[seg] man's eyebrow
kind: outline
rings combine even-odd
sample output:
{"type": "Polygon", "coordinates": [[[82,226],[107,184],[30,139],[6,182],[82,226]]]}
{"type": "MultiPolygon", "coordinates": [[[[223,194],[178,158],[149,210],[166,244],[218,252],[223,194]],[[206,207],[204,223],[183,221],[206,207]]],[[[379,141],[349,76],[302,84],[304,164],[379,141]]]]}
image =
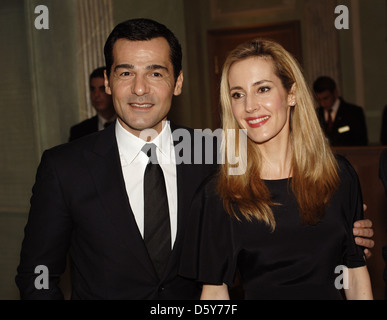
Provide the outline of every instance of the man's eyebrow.
{"type": "Polygon", "coordinates": [[[145,68],[148,70],[152,70],[163,69],[167,71],[169,71],[167,67],[161,65],[155,64],[151,65],[150,65],[145,68]]]}
{"type": "Polygon", "coordinates": [[[134,69],[134,66],[131,64],[122,64],[115,66],[114,71],[116,71],[118,69],[134,69]]]}
{"type": "MultiPolygon", "coordinates": [[[[147,70],[154,70],[163,69],[167,71],[169,71],[170,70],[166,67],[158,64],[153,64],[146,67],[147,70]]],[[[115,66],[114,71],[116,71],[118,69],[135,69],[134,65],[130,64],[122,64],[115,66]]]]}
{"type": "Polygon", "coordinates": [[[106,87],[104,85],[96,86],[90,85],[90,89],[94,89],[99,88],[101,89],[106,87]]]}

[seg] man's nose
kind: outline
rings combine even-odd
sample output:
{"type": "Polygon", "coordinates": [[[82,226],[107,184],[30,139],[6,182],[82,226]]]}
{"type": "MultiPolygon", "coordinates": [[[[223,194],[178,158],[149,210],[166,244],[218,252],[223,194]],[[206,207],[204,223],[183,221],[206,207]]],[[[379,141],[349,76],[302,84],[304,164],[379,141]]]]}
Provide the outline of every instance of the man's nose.
{"type": "Polygon", "coordinates": [[[136,76],[134,80],[133,79],[132,91],[134,94],[139,95],[143,95],[147,93],[149,88],[147,81],[144,77],[136,76]]]}

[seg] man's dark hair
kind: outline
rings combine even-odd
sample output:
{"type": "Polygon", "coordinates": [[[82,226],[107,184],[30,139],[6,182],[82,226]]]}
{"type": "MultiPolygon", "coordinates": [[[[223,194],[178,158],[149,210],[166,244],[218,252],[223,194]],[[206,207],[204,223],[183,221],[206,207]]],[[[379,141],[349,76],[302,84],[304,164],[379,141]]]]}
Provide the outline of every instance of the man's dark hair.
{"type": "Polygon", "coordinates": [[[162,37],[166,39],[170,47],[170,57],[173,67],[175,81],[176,81],[182,69],[182,51],[180,43],[173,33],[164,25],[149,19],[139,18],[141,19],[134,19],[125,21],[117,25],[110,34],[104,46],[104,52],[106,64],[107,75],[109,78],[114,60],[113,53],[113,46],[118,39],[126,39],[132,41],[147,41],[155,38],[162,37]]]}
{"type": "Polygon", "coordinates": [[[336,85],[335,81],[331,78],[326,76],[321,76],[323,77],[319,77],[314,83],[313,88],[316,94],[317,93],[321,93],[328,90],[329,92],[333,93],[336,89],[336,85]]]}
{"type": "Polygon", "coordinates": [[[103,67],[96,68],[90,75],[89,78],[89,80],[91,83],[91,79],[96,78],[104,78],[104,70],[107,68],[103,66],[103,67]]]}

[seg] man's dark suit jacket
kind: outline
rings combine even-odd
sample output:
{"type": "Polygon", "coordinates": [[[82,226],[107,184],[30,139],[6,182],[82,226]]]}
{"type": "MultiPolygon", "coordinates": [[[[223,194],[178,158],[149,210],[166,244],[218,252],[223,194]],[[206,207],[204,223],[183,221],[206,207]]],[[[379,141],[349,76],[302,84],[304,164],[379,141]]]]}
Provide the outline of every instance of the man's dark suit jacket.
{"type": "Polygon", "coordinates": [[[98,131],[98,116],[96,115],[91,118],[85,120],[75,125],[70,128],[70,134],[69,141],[73,141],[74,140],[98,131]]]}
{"type": "Polygon", "coordinates": [[[336,115],[331,133],[327,133],[327,124],[324,115],[324,108],[320,107],[317,110],[317,114],[321,125],[332,147],[333,146],[363,146],[368,145],[368,136],[366,123],[364,113],[362,108],[345,102],[344,100],[340,99],[340,104],[336,115]]]}
{"type": "MultiPolygon", "coordinates": [[[[148,255],[143,239],[139,231],[127,197],[115,134],[115,126],[111,126],[104,130],[67,144],[56,147],[44,152],[39,166],[31,200],[31,208],[22,246],[20,263],[16,280],[22,299],[60,299],[64,297],[58,287],[59,276],[65,271],[67,251],[71,257],[72,299],[198,299],[201,291],[195,282],[178,276],[178,266],[187,215],[194,193],[203,180],[217,169],[216,163],[208,165],[202,164],[177,164],[178,214],[178,230],[173,250],[163,277],[159,280],[148,255]],[[39,273],[35,274],[34,269],[39,265],[47,266],[50,276],[49,289],[36,290],[34,283],[39,273]]],[[[191,138],[192,160],[194,157],[194,147],[193,130],[188,128],[191,138]]],[[[176,152],[180,155],[183,150],[178,147],[180,142],[175,142],[176,152]]],[[[172,132],[178,128],[171,123],[172,132]]]]}

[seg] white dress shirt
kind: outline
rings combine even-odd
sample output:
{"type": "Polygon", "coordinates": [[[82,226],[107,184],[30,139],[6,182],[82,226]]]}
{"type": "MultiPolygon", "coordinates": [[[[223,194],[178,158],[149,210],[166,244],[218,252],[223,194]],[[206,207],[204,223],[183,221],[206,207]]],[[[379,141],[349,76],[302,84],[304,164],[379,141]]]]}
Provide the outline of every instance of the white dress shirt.
{"type": "Polygon", "coordinates": [[[98,114],[97,113],[98,119],[98,131],[100,131],[104,129],[105,129],[105,123],[110,122],[114,122],[116,119],[116,115],[115,115],[110,119],[106,119],[101,116],[98,114]]]}
{"type": "MultiPolygon", "coordinates": [[[[140,150],[147,142],[135,136],[122,127],[118,120],[115,128],[117,141],[125,184],[131,208],[133,212],[140,233],[144,238],[144,190],[143,181],[145,170],[149,160],[148,156],[140,150]]],[[[175,152],[171,130],[168,120],[164,125],[160,134],[150,142],[156,144],[156,153],[160,166],[163,171],[165,179],[169,209],[171,226],[171,243],[173,247],[176,238],[177,226],[177,180],[175,152]]]]}

